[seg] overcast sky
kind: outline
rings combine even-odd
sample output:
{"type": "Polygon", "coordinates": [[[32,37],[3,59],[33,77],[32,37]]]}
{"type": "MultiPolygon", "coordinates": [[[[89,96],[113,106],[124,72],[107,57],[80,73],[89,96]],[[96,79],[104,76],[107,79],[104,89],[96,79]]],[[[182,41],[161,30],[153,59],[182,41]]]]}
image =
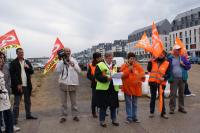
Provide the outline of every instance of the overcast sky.
{"type": "Polygon", "coordinates": [[[25,57],[33,57],[50,56],[56,37],[59,37],[64,46],[71,48],[73,53],[80,51],[102,42],[113,42],[113,40],[123,39],[127,39],[129,34],[133,31],[152,24],[152,20],[156,22],[166,18],[171,22],[176,15],[183,12],[200,6],[199,0],[97,0],[33,0],[2,0],[0,6],[0,36],[13,29],[15,29],[21,44],[25,51],[25,57]]]}

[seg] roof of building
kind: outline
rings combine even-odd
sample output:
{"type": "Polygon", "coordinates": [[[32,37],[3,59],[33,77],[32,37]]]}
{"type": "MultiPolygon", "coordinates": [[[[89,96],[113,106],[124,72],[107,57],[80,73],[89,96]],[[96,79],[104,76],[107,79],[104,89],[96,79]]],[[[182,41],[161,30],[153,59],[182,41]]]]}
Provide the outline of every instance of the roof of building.
{"type": "MultiPolygon", "coordinates": [[[[143,32],[152,28],[152,25],[149,25],[149,26],[141,28],[132,32],[130,35],[135,34],[142,32],[143,32]]],[[[167,22],[168,23],[170,24],[168,20],[167,19],[163,19],[165,20],[162,20],[156,23],[157,28],[158,27],[163,26],[163,24],[167,22]]]]}
{"type": "Polygon", "coordinates": [[[188,15],[194,14],[198,12],[200,12],[200,7],[199,7],[192,9],[188,11],[178,14],[175,18],[175,20],[181,19],[183,17],[190,16],[188,15]]]}

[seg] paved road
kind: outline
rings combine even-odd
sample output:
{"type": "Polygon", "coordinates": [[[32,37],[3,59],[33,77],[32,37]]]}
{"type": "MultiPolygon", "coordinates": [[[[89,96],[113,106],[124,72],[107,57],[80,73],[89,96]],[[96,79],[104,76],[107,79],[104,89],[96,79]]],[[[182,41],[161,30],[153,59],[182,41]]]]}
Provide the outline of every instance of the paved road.
{"type": "MultiPolygon", "coordinates": [[[[198,74],[200,70],[200,66],[194,66],[192,71],[190,73],[190,78],[189,82],[190,86],[197,96],[195,97],[185,97],[185,103],[188,114],[182,114],[177,112],[173,115],[169,115],[170,118],[167,120],[160,118],[158,112],[156,112],[156,117],[152,119],[148,118],[149,112],[149,99],[145,97],[139,98],[139,103],[138,116],[141,122],[142,123],[136,124],[138,123],[126,124],[125,121],[125,109],[124,102],[120,102],[120,107],[118,113],[118,117],[120,124],[119,128],[112,126],[109,116],[107,118],[108,128],[102,128],[99,126],[98,119],[91,118],[90,107],[90,98],[91,90],[89,85],[89,81],[82,77],[80,79],[81,86],[78,92],[78,104],[80,112],[80,122],[74,122],[71,116],[69,116],[66,123],[60,124],[59,121],[60,110],[59,93],[57,81],[56,78],[58,77],[54,74],[51,74],[44,78],[41,88],[39,89],[34,97],[32,97],[33,105],[32,112],[39,117],[39,120],[34,121],[30,121],[24,120],[25,116],[23,112],[21,113],[19,121],[19,125],[21,128],[21,133],[112,133],[148,133],[200,133],[200,125],[199,127],[200,119],[199,111],[200,109],[200,93],[199,88],[200,84],[199,79],[200,79],[200,75],[198,74]]],[[[166,102],[168,112],[168,99],[166,102]]],[[[69,108],[70,110],[70,103],[69,108]]]]}

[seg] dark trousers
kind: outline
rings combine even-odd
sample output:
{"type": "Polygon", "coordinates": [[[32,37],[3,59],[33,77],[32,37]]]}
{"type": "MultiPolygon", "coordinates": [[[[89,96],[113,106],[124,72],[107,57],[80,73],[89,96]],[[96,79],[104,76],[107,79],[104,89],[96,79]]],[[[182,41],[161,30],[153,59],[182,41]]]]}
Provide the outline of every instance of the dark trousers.
{"type": "MultiPolygon", "coordinates": [[[[104,122],[105,121],[106,113],[107,108],[100,108],[99,117],[100,122],[104,122]]],[[[114,121],[116,120],[116,108],[111,108],[110,106],[110,112],[111,120],[114,121]]]]}
{"type": "Polygon", "coordinates": [[[191,94],[191,90],[190,92],[187,81],[185,83],[184,95],[190,95],[191,94]]]}
{"type": "MultiPolygon", "coordinates": [[[[159,93],[159,84],[155,83],[149,83],[150,87],[151,98],[150,103],[150,113],[152,113],[153,114],[155,110],[155,105],[157,93],[157,90],[159,93]]],[[[163,92],[162,97],[163,95],[163,106],[161,114],[166,114],[165,104],[164,99],[164,91],[166,86],[162,85],[163,92]]]]}
{"type": "Polygon", "coordinates": [[[15,125],[17,124],[19,115],[19,109],[20,103],[22,96],[23,95],[24,95],[24,102],[25,106],[26,116],[27,117],[31,116],[31,110],[30,112],[31,108],[31,98],[30,100],[31,95],[29,94],[31,94],[29,89],[27,87],[23,87],[23,90],[24,94],[18,95],[15,95],[14,98],[13,114],[14,124],[15,125]]]}
{"type": "Polygon", "coordinates": [[[96,114],[96,110],[97,106],[96,101],[96,92],[95,88],[92,88],[92,97],[91,104],[92,114],[96,114]]]}
{"type": "Polygon", "coordinates": [[[174,82],[170,83],[170,100],[169,104],[171,112],[172,111],[174,111],[176,106],[176,102],[177,90],[179,94],[178,97],[178,102],[179,106],[178,104],[180,110],[183,110],[184,108],[184,96],[185,82],[181,79],[183,78],[174,78],[174,82]]]}
{"type": "MultiPolygon", "coordinates": [[[[7,110],[5,110],[0,112],[0,118],[1,122],[0,120],[0,125],[2,125],[2,115],[4,118],[5,128],[6,126],[5,131],[7,133],[13,133],[13,118],[11,109],[7,110]],[[2,114],[3,112],[3,116],[2,114]]],[[[0,133],[2,133],[1,128],[0,129],[0,133]]]]}

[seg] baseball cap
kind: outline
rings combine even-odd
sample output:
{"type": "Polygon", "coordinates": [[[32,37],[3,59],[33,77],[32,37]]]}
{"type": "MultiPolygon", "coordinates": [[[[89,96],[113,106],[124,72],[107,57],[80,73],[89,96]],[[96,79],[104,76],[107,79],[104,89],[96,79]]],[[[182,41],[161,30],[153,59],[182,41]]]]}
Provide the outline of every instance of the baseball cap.
{"type": "Polygon", "coordinates": [[[182,48],[178,45],[176,44],[173,46],[173,50],[177,50],[182,48]]]}

